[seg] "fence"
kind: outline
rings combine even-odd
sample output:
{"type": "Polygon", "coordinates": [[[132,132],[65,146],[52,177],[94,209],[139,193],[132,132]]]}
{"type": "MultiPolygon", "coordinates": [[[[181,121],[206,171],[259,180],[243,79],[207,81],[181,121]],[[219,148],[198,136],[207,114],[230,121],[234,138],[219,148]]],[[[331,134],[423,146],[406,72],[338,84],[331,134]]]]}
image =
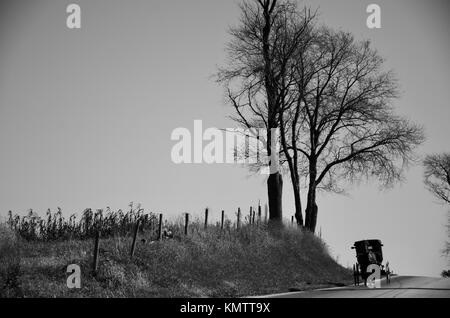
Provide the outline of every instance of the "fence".
{"type": "MultiPolygon", "coordinates": [[[[130,249],[130,260],[134,257],[139,236],[144,235],[152,241],[159,241],[172,236],[170,229],[164,226],[164,217],[162,213],[157,214],[151,213],[145,215],[139,205],[136,209],[130,204],[130,210],[126,213],[120,210],[113,212],[108,209],[105,214],[102,210],[98,210],[94,213],[91,209],[87,209],[83,212],[82,217],[77,224],[74,214],[67,220],[63,217],[60,208],[54,215],[47,211],[47,220],[41,219],[31,210],[27,216],[20,218],[17,214],[14,218],[10,210],[8,223],[12,229],[26,240],[49,241],[71,239],[94,239],[93,262],[92,267],[93,275],[97,273],[99,258],[99,250],[101,243],[101,239],[117,236],[123,236],[132,235],[132,241],[130,249]]],[[[265,212],[263,217],[261,204],[259,202],[257,208],[250,206],[248,215],[243,218],[241,208],[237,208],[235,223],[227,222],[225,215],[225,210],[221,210],[220,221],[216,223],[216,227],[222,231],[231,224],[238,232],[244,223],[251,226],[258,226],[268,222],[268,208],[265,204],[265,212]]],[[[189,236],[190,220],[190,213],[185,213],[182,227],[185,236],[189,236]]],[[[210,211],[207,207],[204,212],[203,229],[207,230],[210,226],[210,211]]],[[[292,216],[290,224],[294,225],[294,216],[292,216]]]]}

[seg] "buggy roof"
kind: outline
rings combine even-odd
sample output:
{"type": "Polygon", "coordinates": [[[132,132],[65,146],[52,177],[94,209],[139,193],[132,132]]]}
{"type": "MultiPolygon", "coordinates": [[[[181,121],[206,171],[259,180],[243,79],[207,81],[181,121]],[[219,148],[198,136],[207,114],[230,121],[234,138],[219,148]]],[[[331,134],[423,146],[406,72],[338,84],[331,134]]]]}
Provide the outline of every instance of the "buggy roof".
{"type": "Polygon", "coordinates": [[[374,239],[369,239],[367,240],[356,241],[354,244],[354,246],[357,250],[364,249],[367,243],[367,245],[377,250],[381,249],[381,248],[383,245],[381,241],[382,240],[374,239]]]}
{"type": "Polygon", "coordinates": [[[357,245],[361,244],[365,244],[365,242],[368,242],[370,244],[381,244],[382,246],[381,240],[377,239],[365,239],[367,240],[363,240],[357,241],[353,244],[357,245]]]}

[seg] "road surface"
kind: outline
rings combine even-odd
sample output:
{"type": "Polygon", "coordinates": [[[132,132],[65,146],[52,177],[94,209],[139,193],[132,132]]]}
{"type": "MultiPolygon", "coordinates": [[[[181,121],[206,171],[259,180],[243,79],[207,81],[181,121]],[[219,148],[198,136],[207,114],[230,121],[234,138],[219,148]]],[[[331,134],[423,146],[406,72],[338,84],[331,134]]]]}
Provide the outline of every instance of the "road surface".
{"type": "Polygon", "coordinates": [[[396,276],[391,278],[391,283],[387,285],[385,280],[381,280],[381,288],[374,289],[370,289],[364,286],[352,286],[315,290],[311,291],[297,292],[271,295],[265,296],[271,298],[450,298],[450,279],[426,277],[408,276],[396,276]]]}

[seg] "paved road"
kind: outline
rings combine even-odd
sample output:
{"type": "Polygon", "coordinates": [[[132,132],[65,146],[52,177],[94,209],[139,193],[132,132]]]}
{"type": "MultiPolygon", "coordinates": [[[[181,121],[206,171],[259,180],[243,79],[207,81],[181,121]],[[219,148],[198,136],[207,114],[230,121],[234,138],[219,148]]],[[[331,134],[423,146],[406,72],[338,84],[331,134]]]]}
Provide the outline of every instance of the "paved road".
{"type": "Polygon", "coordinates": [[[391,278],[391,283],[388,285],[383,279],[381,283],[381,288],[376,289],[372,289],[362,286],[353,286],[325,289],[310,291],[286,293],[266,296],[272,298],[450,298],[450,279],[426,277],[406,276],[397,276],[391,278]]]}

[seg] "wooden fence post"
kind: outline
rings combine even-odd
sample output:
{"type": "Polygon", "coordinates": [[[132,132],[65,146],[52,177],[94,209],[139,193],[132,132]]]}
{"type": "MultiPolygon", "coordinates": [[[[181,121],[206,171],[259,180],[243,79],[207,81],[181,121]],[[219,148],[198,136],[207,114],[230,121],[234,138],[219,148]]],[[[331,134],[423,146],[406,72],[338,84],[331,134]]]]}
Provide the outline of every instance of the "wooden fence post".
{"type": "Polygon", "coordinates": [[[132,259],[134,255],[136,242],[137,237],[141,220],[142,219],[138,218],[135,229],[133,237],[132,246],[131,245],[130,259],[132,259]]]}
{"type": "Polygon", "coordinates": [[[163,214],[161,213],[159,217],[159,227],[158,236],[158,240],[162,240],[162,226],[163,218],[163,214]]]}
{"type": "Polygon", "coordinates": [[[261,223],[261,219],[262,213],[260,202],[258,204],[258,223],[261,223]]]}
{"type": "Polygon", "coordinates": [[[204,228],[207,229],[208,223],[208,215],[209,211],[207,207],[205,210],[205,219],[204,228]]]}
{"type": "Polygon", "coordinates": [[[250,208],[249,217],[249,223],[251,226],[252,222],[253,210],[251,206],[250,208]]]}
{"type": "Polygon", "coordinates": [[[189,213],[186,213],[185,216],[185,225],[184,232],[186,236],[188,235],[188,231],[189,217],[189,213]]]}
{"type": "Polygon", "coordinates": [[[221,230],[223,230],[224,224],[225,211],[223,210],[222,209],[221,218],[221,230]]]}
{"type": "Polygon", "coordinates": [[[153,239],[154,229],[153,223],[154,225],[154,217],[152,217],[149,219],[149,223],[148,225],[150,233],[150,241],[154,240],[153,239]]]}
{"type": "Polygon", "coordinates": [[[99,231],[101,231],[103,219],[103,215],[101,213],[98,221],[98,226],[97,224],[99,231]]]}
{"type": "Polygon", "coordinates": [[[93,271],[94,277],[97,273],[98,265],[99,249],[100,231],[97,230],[96,232],[94,250],[94,258],[93,267],[93,271]]]}
{"type": "Polygon", "coordinates": [[[240,224],[241,210],[242,209],[238,208],[237,217],[237,230],[241,229],[240,228],[240,224]]]}
{"type": "Polygon", "coordinates": [[[254,208],[253,210],[252,223],[254,226],[255,222],[256,211],[254,208]]]}

